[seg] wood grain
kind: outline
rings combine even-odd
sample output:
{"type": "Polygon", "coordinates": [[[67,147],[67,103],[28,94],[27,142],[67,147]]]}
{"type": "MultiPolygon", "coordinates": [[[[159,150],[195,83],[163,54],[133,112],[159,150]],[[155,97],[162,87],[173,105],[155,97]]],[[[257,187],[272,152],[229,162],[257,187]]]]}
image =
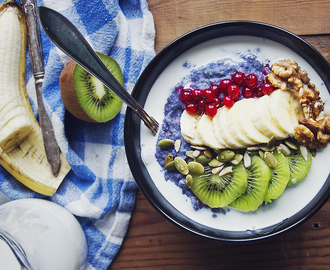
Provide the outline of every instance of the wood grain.
{"type": "MultiPolygon", "coordinates": [[[[330,269],[330,200],[311,218],[301,225],[280,235],[261,241],[246,244],[217,242],[205,239],[183,230],[167,220],[152,207],[144,197],[140,191],[137,191],[136,205],[126,237],[120,250],[107,270],[126,269],[196,270],[229,269],[286,269],[290,270],[303,269],[311,269],[315,270],[330,269]]],[[[198,27],[220,21],[241,19],[265,22],[279,26],[300,35],[324,56],[326,60],[330,63],[330,25],[328,17],[330,13],[330,1],[325,0],[321,1],[261,1],[257,0],[241,1],[234,0],[226,1],[207,0],[203,1],[187,0],[148,0],[149,8],[154,17],[156,30],[155,48],[157,53],[170,42],[181,35],[198,27]]]]}
{"type": "Polygon", "coordinates": [[[259,0],[207,0],[203,1],[189,0],[148,0],[149,8],[154,17],[156,33],[156,50],[157,52],[171,41],[177,38],[183,34],[196,28],[209,24],[223,21],[238,20],[246,20],[262,22],[278,26],[299,35],[330,34],[330,22],[329,18],[330,12],[330,1],[326,0],[302,0],[298,1],[286,0],[275,0],[271,1],[259,0]]]}

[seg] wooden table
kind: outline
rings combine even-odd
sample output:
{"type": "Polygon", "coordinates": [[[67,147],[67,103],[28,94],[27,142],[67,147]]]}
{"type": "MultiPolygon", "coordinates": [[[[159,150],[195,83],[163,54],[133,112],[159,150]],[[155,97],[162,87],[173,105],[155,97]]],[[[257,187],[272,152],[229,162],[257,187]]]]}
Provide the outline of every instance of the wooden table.
{"type": "MultiPolygon", "coordinates": [[[[209,270],[218,269],[330,269],[330,200],[325,204],[320,211],[305,223],[282,235],[259,242],[244,244],[233,244],[211,241],[194,235],[179,228],[168,221],[162,216],[149,204],[140,191],[138,191],[136,205],[126,237],[119,252],[108,269],[205,269],[209,270]]],[[[281,0],[266,1],[256,0],[244,1],[240,0],[148,0],[149,8],[154,17],[156,32],[155,48],[157,53],[170,42],[185,33],[201,26],[221,21],[232,20],[249,20],[269,23],[286,29],[304,38],[311,44],[330,62],[330,0],[299,1],[281,0]]]]}

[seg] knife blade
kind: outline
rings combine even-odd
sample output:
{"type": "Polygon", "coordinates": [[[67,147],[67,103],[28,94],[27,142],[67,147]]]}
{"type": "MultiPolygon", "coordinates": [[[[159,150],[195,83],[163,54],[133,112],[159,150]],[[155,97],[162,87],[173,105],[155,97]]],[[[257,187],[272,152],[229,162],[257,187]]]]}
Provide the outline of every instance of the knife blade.
{"type": "Polygon", "coordinates": [[[42,90],[42,86],[44,75],[44,68],[40,36],[39,28],[36,5],[36,0],[21,0],[24,10],[25,18],[27,29],[27,35],[28,45],[31,61],[35,84],[40,124],[43,136],[43,138],[47,159],[51,167],[53,175],[56,177],[58,174],[61,166],[60,159],[60,154],[59,147],[56,140],[53,127],[50,119],[45,109],[43,101],[42,90]]]}

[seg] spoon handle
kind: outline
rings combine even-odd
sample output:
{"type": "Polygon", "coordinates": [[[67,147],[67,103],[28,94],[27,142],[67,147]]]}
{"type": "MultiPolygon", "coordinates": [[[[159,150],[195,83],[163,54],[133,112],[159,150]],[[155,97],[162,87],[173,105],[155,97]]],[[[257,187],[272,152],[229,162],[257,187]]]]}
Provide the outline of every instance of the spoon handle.
{"type": "Polygon", "coordinates": [[[157,132],[159,125],[155,119],[148,115],[135,99],[131,96],[111,73],[87,41],[74,25],[66,18],[54,10],[42,6],[38,7],[40,22],[46,34],[53,43],[78,64],[98,79],[107,87],[112,91],[122,100],[143,120],[145,124],[151,131],[155,135],[157,132]]]}

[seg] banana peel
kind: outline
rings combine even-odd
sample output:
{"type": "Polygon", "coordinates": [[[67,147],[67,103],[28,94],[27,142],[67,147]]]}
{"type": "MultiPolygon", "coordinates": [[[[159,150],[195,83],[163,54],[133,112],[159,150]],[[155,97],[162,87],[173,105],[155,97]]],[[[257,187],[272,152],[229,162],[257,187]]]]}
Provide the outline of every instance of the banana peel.
{"type": "MultiPolygon", "coordinates": [[[[26,134],[21,139],[22,129],[22,121],[17,120],[22,113],[15,109],[22,106],[18,105],[10,111],[11,115],[10,119],[4,124],[4,128],[0,126],[0,138],[1,136],[1,131],[6,130],[6,136],[10,136],[10,140],[11,147],[5,148],[0,148],[0,163],[10,174],[27,187],[36,192],[48,196],[53,196],[71,168],[62,153],[60,154],[61,166],[58,176],[54,176],[47,159],[43,142],[42,131],[30,105],[26,89],[25,75],[26,47],[26,28],[24,14],[22,5],[14,1],[6,1],[0,7],[0,62],[2,66],[0,73],[0,96],[9,95],[8,93],[18,93],[15,100],[26,108],[26,115],[29,117],[24,126],[30,126],[28,133],[24,127],[26,134]],[[8,132],[8,123],[11,123],[11,130],[8,132]]],[[[0,119],[4,117],[1,114],[5,105],[0,105],[0,119]]]]}

